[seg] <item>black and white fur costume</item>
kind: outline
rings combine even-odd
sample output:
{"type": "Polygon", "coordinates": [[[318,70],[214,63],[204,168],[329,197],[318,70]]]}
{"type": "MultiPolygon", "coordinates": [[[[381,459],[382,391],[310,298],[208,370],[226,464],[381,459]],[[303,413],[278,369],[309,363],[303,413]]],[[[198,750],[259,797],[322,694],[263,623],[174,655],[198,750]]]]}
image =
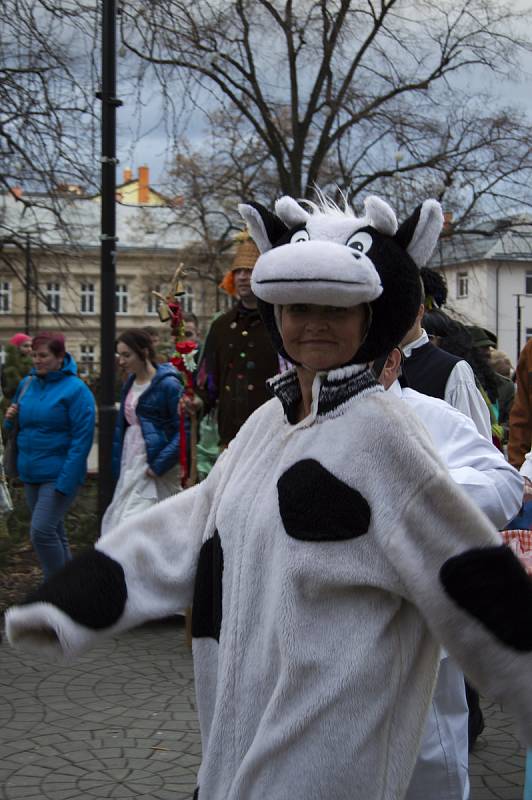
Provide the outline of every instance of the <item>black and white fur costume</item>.
{"type": "Polygon", "coordinates": [[[519,721],[526,744],[532,744],[532,594],[530,581],[511,552],[501,544],[494,528],[451,481],[417,418],[374,381],[365,361],[388,352],[411,325],[419,303],[418,265],[430,254],[441,227],[441,209],[429,200],[398,230],[392,210],[381,201],[369,199],[363,219],[330,208],[309,213],[290,198],[280,200],[274,215],[254,204],[240,208],[262,253],[253,274],[254,289],[275,339],[279,344],[276,306],[295,301],[348,306],[369,301],[373,320],[362,349],[350,365],[315,376],[311,415],[298,422],[299,383],[293,370],[271,381],[276,396],[251,416],[203,483],[164,502],[106,535],[91,552],[71,563],[23,605],[12,608],[5,619],[10,643],[52,655],[74,656],[102,637],[193,604],[194,657],[203,754],[198,780],[198,800],[323,800],[400,800],[408,785],[438,664],[439,640],[486,695],[503,702],[519,721]]]}

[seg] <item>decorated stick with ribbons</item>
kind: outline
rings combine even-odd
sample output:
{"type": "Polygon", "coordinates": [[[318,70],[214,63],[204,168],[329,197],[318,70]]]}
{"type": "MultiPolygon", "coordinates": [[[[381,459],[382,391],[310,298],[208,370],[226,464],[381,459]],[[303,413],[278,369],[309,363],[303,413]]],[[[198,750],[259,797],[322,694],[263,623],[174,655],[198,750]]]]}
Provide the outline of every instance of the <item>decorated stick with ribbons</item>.
{"type": "MultiPolygon", "coordinates": [[[[169,322],[174,340],[175,351],[169,360],[177,370],[184,387],[184,398],[194,399],[194,384],[193,377],[196,367],[195,357],[197,350],[197,342],[184,339],[185,328],[180,298],[186,293],[182,280],[186,275],[182,262],[177,268],[171,281],[168,294],[164,296],[157,292],[152,292],[160,301],[158,312],[161,322],[169,322]]],[[[181,404],[180,423],[180,464],[182,468],[182,486],[189,486],[197,483],[197,417],[195,413],[190,414],[190,462],[188,464],[184,404],[181,404]]]]}

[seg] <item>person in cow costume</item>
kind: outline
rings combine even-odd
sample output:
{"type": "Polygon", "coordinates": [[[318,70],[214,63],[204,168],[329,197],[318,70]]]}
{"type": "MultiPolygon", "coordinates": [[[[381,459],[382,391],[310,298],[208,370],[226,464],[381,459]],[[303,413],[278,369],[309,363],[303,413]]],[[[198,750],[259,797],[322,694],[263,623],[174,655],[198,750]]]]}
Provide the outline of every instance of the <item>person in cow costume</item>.
{"type": "Polygon", "coordinates": [[[9,642],[42,655],[70,657],[131,626],[193,606],[193,648],[203,755],[195,796],[201,800],[323,800],[400,800],[408,787],[434,683],[441,642],[480,689],[517,718],[525,744],[532,745],[532,585],[524,570],[487,519],[452,482],[418,419],[376,381],[368,364],[397,345],[413,322],[421,299],[418,267],[428,260],[442,228],[440,204],[427,200],[399,228],[393,210],[379,198],[367,197],[362,218],[324,202],[306,207],[283,196],[272,213],[255,203],[239,207],[261,254],[253,273],[253,288],[277,349],[294,367],[269,381],[275,396],[249,418],[205,481],[118,527],[5,616],[9,642]]]}

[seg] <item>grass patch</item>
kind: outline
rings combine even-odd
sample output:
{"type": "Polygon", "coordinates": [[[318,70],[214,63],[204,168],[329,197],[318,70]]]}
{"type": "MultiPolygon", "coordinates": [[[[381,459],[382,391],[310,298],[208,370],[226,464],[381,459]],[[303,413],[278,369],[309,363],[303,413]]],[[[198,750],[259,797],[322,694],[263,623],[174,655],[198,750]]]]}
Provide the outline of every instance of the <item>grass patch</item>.
{"type": "MultiPolygon", "coordinates": [[[[73,552],[79,551],[93,545],[99,534],[97,511],[98,502],[97,477],[89,476],[84,485],[80,487],[77,497],[65,519],[65,525],[70,546],[73,552]]],[[[0,570],[7,569],[12,559],[21,548],[26,548],[29,542],[30,513],[25,500],[23,485],[19,481],[14,481],[10,488],[14,509],[12,513],[6,516],[0,517],[0,570]]]]}

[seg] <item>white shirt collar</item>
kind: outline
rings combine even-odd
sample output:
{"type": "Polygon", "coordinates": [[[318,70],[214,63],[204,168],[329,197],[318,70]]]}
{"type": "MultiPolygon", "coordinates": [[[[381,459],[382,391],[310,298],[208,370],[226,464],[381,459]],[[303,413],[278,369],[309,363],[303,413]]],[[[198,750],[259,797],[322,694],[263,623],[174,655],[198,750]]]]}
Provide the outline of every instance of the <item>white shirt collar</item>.
{"type": "Polygon", "coordinates": [[[429,338],[425,330],[422,328],[422,333],[420,337],[406,345],[401,348],[406,359],[412,354],[412,350],[416,349],[424,345],[429,342],[429,338]]]}
{"type": "Polygon", "coordinates": [[[402,389],[398,379],[396,379],[392,384],[387,391],[391,394],[401,398],[402,395],[402,389]]]}

